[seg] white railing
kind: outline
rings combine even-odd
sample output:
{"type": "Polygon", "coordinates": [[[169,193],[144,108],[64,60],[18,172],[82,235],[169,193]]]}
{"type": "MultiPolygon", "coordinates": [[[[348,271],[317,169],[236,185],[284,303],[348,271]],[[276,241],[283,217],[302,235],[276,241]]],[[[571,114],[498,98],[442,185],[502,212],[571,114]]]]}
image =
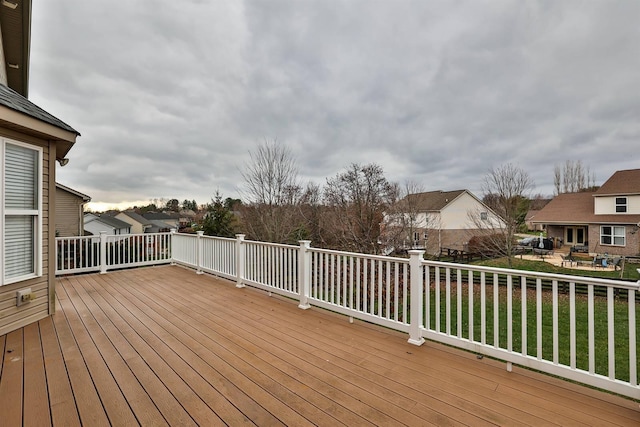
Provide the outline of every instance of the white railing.
{"type": "Polygon", "coordinates": [[[277,293],[295,298],[299,297],[298,247],[294,246],[241,240],[243,263],[242,274],[243,283],[277,293]]]}
{"type": "Polygon", "coordinates": [[[75,237],[56,238],[56,274],[63,274],[80,273],[94,271],[100,271],[100,236],[81,236],[75,237]]]}
{"type": "MultiPolygon", "coordinates": [[[[637,314],[640,283],[485,267],[423,260],[423,251],[410,251],[410,259],[368,255],[312,248],[309,241],[301,241],[299,246],[284,245],[244,240],[244,235],[237,235],[235,239],[172,233],[171,240],[165,247],[171,250],[171,262],[194,268],[198,273],[207,272],[234,280],[239,288],[248,285],[299,300],[299,308],[316,306],[408,333],[410,344],[421,345],[425,338],[504,360],[510,371],[512,362],[635,398],[640,398],[638,347],[639,320],[637,314]]],[[[94,265],[95,252],[85,250],[83,257],[69,258],[82,260],[75,269],[60,269],[64,272],[104,270],[94,265]]],[[[73,245],[95,248],[95,240],[79,239],[73,245]]],[[[148,261],[139,260],[132,263],[115,263],[114,267],[143,264],[148,261]]],[[[70,241],[60,239],[58,245],[71,245],[70,241]]],[[[77,250],[67,250],[67,254],[75,254],[77,250]]]]}
{"type": "Polygon", "coordinates": [[[437,262],[422,261],[425,284],[425,308],[420,329],[422,337],[501,359],[507,362],[508,370],[514,363],[636,398],[640,397],[638,382],[637,313],[638,283],[630,282],[437,262]]]}
{"type": "Polygon", "coordinates": [[[309,300],[313,305],[321,307],[350,316],[406,332],[409,330],[409,291],[408,287],[409,269],[409,260],[405,259],[333,251],[313,248],[309,249],[311,256],[311,270],[309,300]]]}
{"type": "Polygon", "coordinates": [[[171,237],[169,233],[157,233],[122,235],[108,235],[104,232],[97,236],[61,237],[56,238],[56,275],[71,274],[96,271],[106,272],[107,270],[169,263],[171,259],[171,237]]]}

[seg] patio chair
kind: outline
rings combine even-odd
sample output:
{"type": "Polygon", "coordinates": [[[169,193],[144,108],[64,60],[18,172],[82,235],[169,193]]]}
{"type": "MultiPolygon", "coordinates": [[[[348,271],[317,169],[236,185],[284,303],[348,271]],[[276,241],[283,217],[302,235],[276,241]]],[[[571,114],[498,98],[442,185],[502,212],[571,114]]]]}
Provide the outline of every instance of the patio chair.
{"type": "Polygon", "coordinates": [[[615,257],[612,262],[611,264],[614,268],[614,270],[617,270],[622,268],[621,264],[622,258],[623,257],[615,257]]]}
{"type": "Polygon", "coordinates": [[[572,257],[572,254],[570,253],[567,255],[565,255],[561,254],[561,260],[562,258],[561,266],[564,267],[565,265],[565,263],[569,263],[569,267],[572,267],[574,262],[575,262],[572,257]]]}

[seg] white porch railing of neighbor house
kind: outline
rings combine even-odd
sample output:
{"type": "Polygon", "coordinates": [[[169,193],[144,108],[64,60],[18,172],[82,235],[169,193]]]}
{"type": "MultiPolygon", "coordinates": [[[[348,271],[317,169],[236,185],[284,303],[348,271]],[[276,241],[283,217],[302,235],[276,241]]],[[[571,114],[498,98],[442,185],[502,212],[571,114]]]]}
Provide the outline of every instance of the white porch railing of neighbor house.
{"type": "MultiPolygon", "coordinates": [[[[409,343],[421,345],[425,338],[504,360],[509,371],[514,363],[635,398],[640,399],[638,347],[640,324],[637,314],[640,283],[495,268],[423,260],[423,251],[410,251],[410,259],[351,253],[314,248],[305,240],[297,246],[248,241],[240,234],[234,239],[172,233],[170,237],[158,237],[170,255],[146,263],[172,262],[233,280],[239,288],[248,285],[298,300],[300,308],[320,307],[407,333],[409,343]]],[[[106,267],[92,266],[90,270],[81,263],[75,268],[59,269],[60,274],[87,271],[103,271],[128,265],[144,265],[143,260],[133,264],[121,263],[106,267]]],[[[68,245],[71,240],[59,239],[58,245],[68,245]]]]}

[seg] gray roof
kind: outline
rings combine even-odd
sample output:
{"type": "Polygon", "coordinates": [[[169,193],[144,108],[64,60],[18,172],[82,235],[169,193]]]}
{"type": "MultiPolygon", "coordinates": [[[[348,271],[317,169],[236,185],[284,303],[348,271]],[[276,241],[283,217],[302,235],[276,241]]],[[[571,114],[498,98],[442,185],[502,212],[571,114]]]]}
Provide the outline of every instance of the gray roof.
{"type": "Polygon", "coordinates": [[[54,126],[77,135],[80,135],[80,133],[59,119],[39,107],[15,91],[8,87],[0,84],[0,104],[15,111],[22,113],[36,119],[50,124],[54,126]]]}
{"type": "Polygon", "coordinates": [[[152,225],[151,221],[145,218],[141,215],[133,211],[122,211],[121,213],[128,216],[129,217],[135,221],[143,225],[152,225]]]}
{"type": "Polygon", "coordinates": [[[152,221],[155,220],[174,220],[178,219],[170,215],[166,213],[158,212],[150,212],[143,214],[143,217],[147,219],[152,221]]]}
{"type": "Polygon", "coordinates": [[[131,227],[131,224],[111,216],[104,214],[98,216],[98,220],[102,222],[103,223],[118,229],[129,228],[131,227]]]}
{"type": "Polygon", "coordinates": [[[56,188],[65,191],[74,195],[80,198],[85,202],[87,202],[91,201],[91,197],[78,191],[65,186],[61,184],[56,182],[56,188]]]}
{"type": "Polygon", "coordinates": [[[170,229],[172,228],[165,222],[161,220],[151,220],[152,225],[148,230],[147,232],[154,233],[161,232],[159,231],[170,229]]]}

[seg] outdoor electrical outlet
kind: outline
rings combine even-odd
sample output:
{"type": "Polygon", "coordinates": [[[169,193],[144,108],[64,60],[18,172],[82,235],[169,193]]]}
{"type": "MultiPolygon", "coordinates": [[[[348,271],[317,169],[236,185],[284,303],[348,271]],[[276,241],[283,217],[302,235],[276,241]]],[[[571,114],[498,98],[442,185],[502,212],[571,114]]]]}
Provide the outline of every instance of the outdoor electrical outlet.
{"type": "Polygon", "coordinates": [[[18,306],[20,306],[31,301],[32,300],[34,300],[36,296],[34,292],[33,294],[30,287],[25,289],[19,290],[17,291],[16,304],[18,306]]]}

